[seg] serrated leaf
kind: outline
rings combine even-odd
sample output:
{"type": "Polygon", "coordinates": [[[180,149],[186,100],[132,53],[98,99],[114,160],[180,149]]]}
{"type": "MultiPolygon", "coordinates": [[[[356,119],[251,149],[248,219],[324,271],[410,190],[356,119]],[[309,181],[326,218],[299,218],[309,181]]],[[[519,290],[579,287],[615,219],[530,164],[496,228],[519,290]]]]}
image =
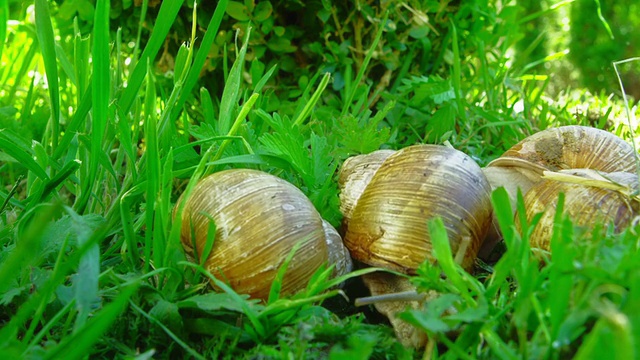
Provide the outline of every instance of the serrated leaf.
{"type": "Polygon", "coordinates": [[[336,136],[340,144],[347,150],[349,154],[353,153],[364,154],[377,150],[390,139],[390,129],[387,127],[379,127],[379,123],[386,114],[395,104],[391,102],[385,106],[385,108],[374,117],[370,119],[359,120],[352,115],[348,114],[339,118],[336,128],[336,136]]]}
{"type": "Polygon", "coordinates": [[[456,111],[455,106],[451,103],[446,103],[440,107],[428,121],[425,130],[426,139],[428,143],[440,143],[444,135],[455,130],[456,120],[456,111]]]}

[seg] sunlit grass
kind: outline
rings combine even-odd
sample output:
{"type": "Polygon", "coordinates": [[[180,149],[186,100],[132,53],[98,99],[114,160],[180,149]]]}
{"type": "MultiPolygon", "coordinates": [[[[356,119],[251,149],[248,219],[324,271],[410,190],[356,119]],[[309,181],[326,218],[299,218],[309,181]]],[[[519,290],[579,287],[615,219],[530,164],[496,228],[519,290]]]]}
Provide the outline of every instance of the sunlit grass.
{"type": "MultiPolygon", "coordinates": [[[[43,357],[48,358],[182,357],[207,358],[339,358],[346,356],[406,359],[432,355],[466,358],[596,358],[614,354],[621,359],[640,355],[640,280],[636,226],[615,235],[598,226],[589,239],[558,211],[554,224],[553,257],[542,263],[538,251],[529,247],[528,237],[537,220],[519,219],[524,229],[517,232],[507,196],[499,189],[492,198],[506,249],[500,260],[471,276],[454,263],[442,222],[430,222],[438,265],[422,264],[414,281],[421,290],[437,288],[441,294],[422,309],[409,311],[402,316],[431,337],[426,350],[403,349],[388,326],[367,311],[355,310],[344,297],[353,291],[336,287],[341,283],[354,284],[359,276],[374,270],[367,268],[333,280],[330,268],[320,268],[302,292],[284,297],[279,288],[292,252],[274,281],[269,299],[262,303],[237,293],[197,263],[187,262],[180,243],[180,195],[187,196],[201,177],[227,167],[249,167],[274,173],[301,188],[324,217],[335,225],[340,225],[335,170],[348,155],[384,148],[400,148],[417,142],[450,143],[484,164],[525,136],[545,127],[576,123],[608,129],[629,140],[637,124],[616,98],[573,91],[552,98],[546,93],[551,79],[537,70],[540,64],[557,61],[554,55],[528,64],[514,64],[504,51],[512,45],[516,13],[503,12],[493,31],[502,37],[469,38],[465,23],[451,17],[446,47],[438,57],[449,76],[412,73],[411,63],[423,55],[417,50],[401,62],[398,78],[381,87],[370,75],[397,17],[387,12],[370,26],[371,43],[356,50],[340,69],[309,68],[294,90],[277,88],[281,64],[264,64],[250,33],[264,28],[243,28],[224,52],[223,91],[217,95],[203,85],[202,74],[221,29],[229,1],[219,1],[208,22],[190,26],[189,36],[173,55],[175,65],[170,73],[159,73],[153,65],[185,6],[183,1],[162,1],[153,30],[146,29],[149,1],[143,0],[132,38],[123,38],[122,29],[111,30],[110,1],[96,0],[91,33],[83,34],[76,18],[72,37],[61,39],[53,14],[56,3],[36,0],[31,18],[8,21],[8,1],[0,0],[0,37],[9,39],[0,46],[0,241],[0,354],[7,358],[43,357]],[[601,112],[596,117],[578,116],[574,109],[587,104],[601,112]],[[462,51],[472,41],[478,52],[469,57],[462,51]],[[221,291],[213,292],[207,282],[213,281],[221,291]],[[338,73],[344,87],[335,89],[338,73]],[[456,313],[428,310],[454,308],[456,313]]],[[[199,8],[192,7],[192,17],[198,20],[199,8]]]]}

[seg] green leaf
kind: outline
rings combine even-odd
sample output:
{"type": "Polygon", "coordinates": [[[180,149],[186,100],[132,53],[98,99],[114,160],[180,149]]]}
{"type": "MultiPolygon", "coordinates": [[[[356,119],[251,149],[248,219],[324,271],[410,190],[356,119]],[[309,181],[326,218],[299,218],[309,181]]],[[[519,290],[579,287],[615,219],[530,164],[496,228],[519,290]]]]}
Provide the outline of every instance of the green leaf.
{"type": "Polygon", "coordinates": [[[448,238],[447,230],[441,217],[436,217],[428,222],[428,226],[432,245],[432,249],[434,257],[451,283],[457,288],[463,296],[468,295],[468,288],[459,272],[462,271],[460,264],[455,263],[451,250],[451,245],[448,238]]]}
{"type": "Polygon", "coordinates": [[[270,1],[262,1],[255,5],[256,6],[253,12],[253,20],[256,22],[262,22],[268,19],[271,15],[273,11],[273,9],[272,5],[270,1]]]}
{"type": "Polygon", "coordinates": [[[366,154],[379,149],[384,144],[390,139],[390,129],[379,125],[386,114],[395,106],[395,102],[391,101],[385,105],[383,110],[370,119],[365,117],[358,119],[350,114],[343,116],[338,119],[338,123],[334,130],[339,143],[342,144],[349,154],[355,153],[358,154],[366,154]]]}
{"type": "Polygon", "coordinates": [[[250,19],[247,7],[243,4],[239,2],[235,1],[229,1],[228,5],[226,9],[226,13],[233,18],[239,21],[246,21],[250,19]]]}
{"type": "Polygon", "coordinates": [[[346,359],[357,360],[365,360],[371,358],[374,349],[379,340],[376,336],[368,334],[364,336],[353,334],[347,338],[347,347],[339,345],[331,349],[329,356],[330,360],[346,359]]]}
{"type": "Polygon", "coordinates": [[[455,130],[457,112],[454,105],[450,103],[446,103],[439,108],[428,121],[425,129],[426,141],[429,143],[440,143],[444,135],[455,130]]]}
{"type": "Polygon", "coordinates": [[[442,294],[435,299],[428,301],[424,310],[410,310],[400,314],[399,317],[404,320],[430,334],[446,333],[452,329],[451,326],[442,319],[443,316],[447,310],[454,306],[455,303],[460,301],[461,299],[458,295],[452,294],[442,294]]]}
{"type": "Polygon", "coordinates": [[[150,315],[163,324],[173,332],[177,333],[181,333],[183,330],[183,324],[182,317],[179,312],[179,307],[175,304],[163,299],[159,299],[153,307],[149,312],[149,316],[150,315]]]}
{"type": "Polygon", "coordinates": [[[76,205],[79,212],[83,213],[95,186],[98,181],[97,177],[101,158],[104,154],[103,147],[104,137],[109,120],[109,110],[111,82],[109,47],[109,0],[99,1],[96,4],[93,32],[94,40],[92,54],[93,73],[92,100],[92,118],[90,151],[91,151],[88,165],[89,169],[88,176],[91,180],[83,183],[80,196],[76,205]]]}
{"type": "MultiPolygon", "coordinates": [[[[75,294],[76,306],[78,310],[78,317],[76,318],[75,331],[77,331],[85,325],[91,311],[95,309],[100,303],[100,299],[98,295],[100,268],[100,251],[98,243],[93,243],[89,249],[84,253],[80,260],[77,273],[73,279],[73,283],[75,294]]],[[[78,248],[82,247],[91,240],[95,232],[104,222],[102,218],[96,215],[84,217],[80,216],[68,207],[67,212],[71,220],[71,228],[75,236],[78,248]]]]}
{"type": "MultiPolygon", "coordinates": [[[[237,312],[243,312],[243,306],[237,301],[237,297],[224,293],[215,293],[211,292],[206,294],[198,295],[193,296],[180,301],[176,305],[181,309],[199,309],[205,311],[214,312],[212,311],[227,310],[237,312]]],[[[249,295],[239,295],[244,301],[257,304],[258,300],[249,300],[249,295]]]]}

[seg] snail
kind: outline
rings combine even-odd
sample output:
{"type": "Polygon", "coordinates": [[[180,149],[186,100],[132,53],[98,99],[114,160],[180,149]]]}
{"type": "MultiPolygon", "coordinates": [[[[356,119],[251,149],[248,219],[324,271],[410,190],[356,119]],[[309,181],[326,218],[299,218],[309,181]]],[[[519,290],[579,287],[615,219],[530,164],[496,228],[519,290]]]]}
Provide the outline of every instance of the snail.
{"type": "MultiPolygon", "coordinates": [[[[526,215],[529,222],[537,213],[542,213],[541,217],[530,235],[530,243],[532,247],[546,251],[551,251],[551,240],[554,228],[554,220],[559,193],[564,193],[564,212],[571,219],[573,224],[587,229],[597,223],[607,226],[612,225],[614,231],[618,232],[630,225],[640,209],[640,204],[635,194],[638,190],[638,175],[634,173],[620,172],[607,173],[586,169],[576,169],[574,170],[562,170],[556,173],[546,173],[542,180],[533,185],[527,192],[524,197],[526,215]]],[[[515,224],[520,226],[519,220],[515,224]]]]}
{"type": "Polygon", "coordinates": [[[335,264],[335,275],[348,273],[351,269],[351,261],[337,231],[321,217],[309,199],[295,186],[280,178],[260,171],[247,169],[235,169],[217,172],[202,179],[195,187],[186,201],[182,215],[181,242],[187,254],[197,259],[204,252],[211,221],[215,224],[215,236],[213,246],[204,263],[205,268],[213,275],[228,283],[236,292],[247,294],[256,299],[267,299],[272,282],[285,259],[297,243],[301,243],[287,268],[281,289],[284,294],[292,294],[304,288],[315,271],[324,263],[335,264]]]}
{"type": "Polygon", "coordinates": [[[635,172],[636,160],[633,147],[622,139],[606,131],[586,126],[571,125],[555,128],[550,128],[531,135],[518,143],[505,152],[502,156],[490,162],[483,171],[491,183],[493,188],[504,186],[508,193],[514,209],[518,187],[524,195],[535,183],[541,180],[544,171],[557,171],[565,169],[590,169],[605,172],[635,172]]]}
{"type": "Polygon", "coordinates": [[[383,267],[409,274],[413,274],[418,266],[427,259],[432,260],[427,220],[438,216],[442,218],[447,229],[453,252],[461,254],[461,263],[466,269],[470,269],[491,222],[490,186],[481,169],[470,157],[455,149],[437,145],[414,145],[393,153],[373,154],[348,159],[341,168],[339,185],[341,189],[341,209],[346,220],[345,244],[354,259],[370,265],[383,267]],[[360,190],[352,189],[353,181],[359,181],[360,190]],[[363,165],[365,159],[374,160],[369,166],[363,165]],[[362,171],[370,172],[363,176],[362,171]],[[361,170],[354,171],[353,166],[361,170]]]}
{"type": "MultiPolygon", "coordinates": [[[[560,191],[566,194],[566,210],[577,225],[586,225],[596,221],[614,221],[618,229],[629,222],[635,205],[624,199],[620,192],[601,188],[605,181],[614,184],[620,180],[622,188],[637,188],[637,176],[633,174],[636,168],[636,157],[632,146],[620,138],[606,131],[590,127],[573,125],[547,129],[529,136],[508,150],[500,157],[489,163],[483,170],[490,182],[493,189],[504,186],[508,193],[514,214],[518,189],[524,196],[526,212],[530,220],[536,213],[546,211],[531,238],[532,246],[548,251],[553,225],[554,208],[560,191]],[[594,185],[594,181],[601,185],[594,185]]],[[[498,231],[493,231],[484,243],[494,244],[501,239],[498,231]]]]}
{"type": "MultiPolygon", "coordinates": [[[[339,172],[340,202],[344,218],[345,244],[354,259],[366,264],[412,275],[420,264],[426,260],[434,262],[427,223],[431,218],[442,217],[456,261],[469,271],[472,267],[477,253],[489,229],[492,218],[490,199],[491,186],[478,165],[467,155],[450,147],[435,145],[413,145],[397,151],[381,150],[369,154],[352,157],[344,162],[339,172]]],[[[415,286],[405,277],[380,272],[363,275],[363,280],[373,296],[369,298],[356,300],[356,304],[373,303],[379,312],[389,317],[398,338],[407,346],[422,347],[426,342],[425,334],[397,318],[396,314],[409,305],[417,309],[426,298],[415,291],[415,286]]]]}

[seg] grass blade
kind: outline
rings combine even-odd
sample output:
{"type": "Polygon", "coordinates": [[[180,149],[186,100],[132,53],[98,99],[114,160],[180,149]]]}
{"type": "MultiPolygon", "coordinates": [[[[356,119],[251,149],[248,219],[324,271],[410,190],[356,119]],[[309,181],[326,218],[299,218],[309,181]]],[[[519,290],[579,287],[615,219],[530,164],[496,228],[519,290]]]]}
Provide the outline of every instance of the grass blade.
{"type": "Polygon", "coordinates": [[[455,25],[452,19],[450,21],[452,37],[453,57],[453,67],[452,82],[456,96],[456,102],[458,106],[458,114],[461,119],[461,123],[467,123],[468,121],[465,109],[464,102],[464,96],[462,92],[461,79],[461,63],[459,47],[458,41],[457,30],[455,25]]]}
{"type": "Polygon", "coordinates": [[[121,120],[128,118],[127,114],[134,102],[143,83],[147,70],[147,61],[153,61],[164,42],[174,22],[176,17],[182,6],[185,0],[176,0],[172,1],[165,1],[161,2],[161,6],[156,19],[161,19],[161,21],[156,21],[153,31],[145,48],[128,81],[127,87],[122,94],[119,100],[119,108],[121,120]]]}
{"type": "Polygon", "coordinates": [[[53,152],[57,147],[60,130],[60,101],[59,84],[53,27],[50,14],[47,0],[35,0],[35,15],[36,31],[45,67],[51,105],[51,144],[53,152]]]}
{"type": "Polygon", "coordinates": [[[242,81],[242,74],[244,63],[244,59],[246,54],[251,28],[248,28],[243,44],[236,59],[233,64],[228,77],[226,81],[221,100],[219,117],[218,133],[228,133],[231,127],[231,120],[237,106],[237,101],[242,81]]]}
{"type": "Polygon", "coordinates": [[[90,351],[93,345],[102,338],[102,336],[116,319],[125,309],[131,296],[139,289],[137,283],[123,288],[121,292],[115,299],[115,300],[106,306],[81,328],[72,335],[66,337],[55,347],[45,354],[44,359],[78,359],[85,358],[90,351]]]}
{"type": "Polygon", "coordinates": [[[313,108],[319,99],[324,90],[328,84],[330,79],[330,73],[325,73],[317,89],[314,93],[311,98],[306,104],[302,111],[294,121],[294,126],[300,126],[304,121],[310,114],[313,108]]]}
{"type": "Polygon", "coordinates": [[[162,267],[163,251],[163,244],[157,242],[163,239],[156,239],[153,235],[156,198],[159,192],[159,180],[161,175],[160,168],[160,157],[158,143],[158,132],[156,114],[156,102],[155,81],[150,64],[148,64],[147,82],[145,98],[145,111],[144,130],[146,146],[146,173],[147,177],[146,190],[147,199],[145,217],[146,226],[145,239],[145,267],[144,272],[149,271],[151,256],[153,253],[153,260],[156,267],[162,267]]]}
{"type": "Polygon", "coordinates": [[[33,151],[21,142],[18,136],[5,129],[0,129],[0,149],[13,158],[20,164],[37,176],[39,178],[43,180],[48,180],[49,178],[45,170],[33,158],[33,151]]]}
{"type": "Polygon", "coordinates": [[[359,70],[354,83],[347,95],[347,97],[344,102],[341,114],[341,116],[345,116],[349,108],[357,90],[358,85],[361,83],[362,79],[370,61],[375,50],[382,36],[384,30],[387,24],[389,14],[388,10],[380,23],[380,27],[377,32],[373,42],[367,53],[363,62],[359,70]]]}
{"type": "Polygon", "coordinates": [[[434,256],[449,280],[465,299],[469,304],[475,304],[475,302],[469,295],[467,285],[459,272],[461,270],[461,266],[455,262],[451,250],[451,245],[449,241],[446,229],[442,218],[438,217],[428,222],[429,233],[430,233],[434,256]]]}
{"type": "Polygon", "coordinates": [[[89,84],[82,98],[71,119],[68,123],[63,136],[59,143],[59,147],[54,150],[52,157],[54,159],[58,159],[63,155],[64,151],[67,151],[74,137],[76,137],[81,126],[85,123],[92,106],[92,86],[89,84]]]}
{"type": "Polygon", "coordinates": [[[176,103],[176,106],[171,110],[170,121],[172,124],[177,118],[187,99],[191,96],[192,90],[197,83],[202,69],[207,59],[211,47],[214,41],[227,6],[229,0],[222,0],[217,3],[215,11],[210,21],[198,51],[197,51],[192,65],[184,83],[182,92],[176,103]]]}
{"type": "Polygon", "coordinates": [[[2,57],[2,53],[6,42],[7,28],[7,24],[9,15],[8,0],[0,0],[0,58],[2,57]]]}
{"type": "Polygon", "coordinates": [[[98,181],[97,177],[100,160],[100,154],[103,153],[103,141],[108,121],[108,109],[110,98],[110,70],[109,47],[109,11],[110,7],[109,0],[98,0],[96,6],[93,33],[94,40],[92,62],[93,60],[93,80],[92,93],[93,111],[91,131],[91,138],[88,180],[83,183],[80,198],[77,205],[78,212],[83,213],[87,204],[94,187],[98,181]]]}

